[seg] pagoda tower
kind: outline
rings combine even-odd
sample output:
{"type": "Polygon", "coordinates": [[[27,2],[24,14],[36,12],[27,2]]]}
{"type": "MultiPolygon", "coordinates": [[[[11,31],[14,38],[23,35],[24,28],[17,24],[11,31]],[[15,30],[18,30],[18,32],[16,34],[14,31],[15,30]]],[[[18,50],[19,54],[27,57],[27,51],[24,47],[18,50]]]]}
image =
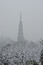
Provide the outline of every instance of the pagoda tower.
{"type": "Polygon", "coordinates": [[[20,42],[22,42],[24,39],[23,32],[23,28],[22,21],[21,12],[20,15],[20,19],[19,26],[18,33],[18,37],[17,41],[20,42]]]}

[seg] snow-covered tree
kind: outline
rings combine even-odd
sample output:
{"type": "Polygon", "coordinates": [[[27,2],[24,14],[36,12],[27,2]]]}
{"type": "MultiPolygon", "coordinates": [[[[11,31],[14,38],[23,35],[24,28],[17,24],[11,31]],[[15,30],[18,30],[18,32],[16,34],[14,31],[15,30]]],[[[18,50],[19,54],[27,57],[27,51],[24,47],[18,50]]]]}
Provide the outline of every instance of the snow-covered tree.
{"type": "Polygon", "coordinates": [[[43,49],[42,49],[40,58],[41,64],[42,65],[43,65],[43,49]]]}

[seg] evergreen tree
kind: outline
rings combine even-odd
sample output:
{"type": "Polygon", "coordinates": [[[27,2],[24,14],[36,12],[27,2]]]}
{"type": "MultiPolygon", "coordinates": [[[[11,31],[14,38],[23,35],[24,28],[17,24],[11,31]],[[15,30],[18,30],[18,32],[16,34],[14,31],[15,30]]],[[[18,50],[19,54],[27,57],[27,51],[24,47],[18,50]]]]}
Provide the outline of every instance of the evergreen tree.
{"type": "Polygon", "coordinates": [[[43,65],[43,49],[42,49],[40,58],[41,64],[42,65],[43,65]]]}
{"type": "Polygon", "coordinates": [[[39,65],[34,59],[33,61],[33,65],[39,65]]]}

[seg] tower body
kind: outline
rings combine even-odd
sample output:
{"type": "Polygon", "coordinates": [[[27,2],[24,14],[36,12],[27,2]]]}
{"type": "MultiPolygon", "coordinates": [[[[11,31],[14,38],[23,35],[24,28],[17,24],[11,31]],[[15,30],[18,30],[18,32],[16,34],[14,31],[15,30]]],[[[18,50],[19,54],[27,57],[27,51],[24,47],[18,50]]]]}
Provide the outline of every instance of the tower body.
{"type": "Polygon", "coordinates": [[[22,42],[24,40],[23,31],[23,27],[21,19],[21,13],[20,15],[20,20],[18,32],[18,42],[22,42]]]}

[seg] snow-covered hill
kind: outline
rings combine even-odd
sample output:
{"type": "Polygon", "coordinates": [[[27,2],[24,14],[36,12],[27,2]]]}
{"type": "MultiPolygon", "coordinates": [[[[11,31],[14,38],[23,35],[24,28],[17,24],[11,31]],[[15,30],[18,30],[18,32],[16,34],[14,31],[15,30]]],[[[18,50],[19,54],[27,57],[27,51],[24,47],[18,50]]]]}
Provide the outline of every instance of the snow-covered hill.
{"type": "Polygon", "coordinates": [[[11,44],[16,43],[10,39],[11,38],[5,37],[0,37],[0,49],[7,45],[7,44],[11,44]]]}
{"type": "Polygon", "coordinates": [[[37,61],[38,63],[40,58],[40,53],[43,47],[43,45],[39,43],[31,42],[33,41],[27,42],[29,41],[17,42],[11,42],[11,39],[10,42],[7,38],[7,42],[5,39],[5,41],[1,41],[1,43],[3,43],[1,51],[3,57],[5,57],[6,56],[8,60],[9,58],[12,62],[14,62],[12,61],[16,59],[17,60],[19,59],[15,58],[16,53],[21,59],[21,55],[24,55],[24,60],[31,59],[33,59],[37,61]],[[6,43],[7,43],[7,44],[6,45],[6,43]]]}

